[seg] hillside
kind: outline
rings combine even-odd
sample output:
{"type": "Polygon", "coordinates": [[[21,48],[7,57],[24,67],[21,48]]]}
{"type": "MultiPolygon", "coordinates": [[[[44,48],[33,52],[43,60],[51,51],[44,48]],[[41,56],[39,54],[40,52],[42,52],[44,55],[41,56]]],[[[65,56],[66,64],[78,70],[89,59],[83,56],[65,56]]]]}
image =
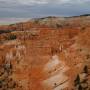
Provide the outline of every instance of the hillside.
{"type": "Polygon", "coordinates": [[[84,15],[83,16],[73,17],[66,17],[68,18],[62,17],[48,17],[36,19],[33,19],[27,22],[18,23],[10,25],[2,26],[0,26],[0,90],[90,90],[90,16],[84,15]]]}

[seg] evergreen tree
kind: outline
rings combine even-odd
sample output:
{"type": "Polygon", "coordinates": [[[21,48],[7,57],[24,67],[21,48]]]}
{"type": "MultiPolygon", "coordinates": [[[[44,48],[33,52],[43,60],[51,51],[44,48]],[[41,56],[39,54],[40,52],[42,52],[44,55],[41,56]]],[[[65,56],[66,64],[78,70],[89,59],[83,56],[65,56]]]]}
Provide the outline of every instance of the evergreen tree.
{"type": "Polygon", "coordinates": [[[84,71],[84,73],[88,74],[88,68],[85,64],[84,71]]]}
{"type": "Polygon", "coordinates": [[[78,90],[83,90],[83,87],[80,85],[79,84],[78,90]]]}
{"type": "Polygon", "coordinates": [[[78,86],[76,85],[80,84],[80,76],[78,74],[77,76],[74,82],[75,82],[75,86],[78,86]]]}

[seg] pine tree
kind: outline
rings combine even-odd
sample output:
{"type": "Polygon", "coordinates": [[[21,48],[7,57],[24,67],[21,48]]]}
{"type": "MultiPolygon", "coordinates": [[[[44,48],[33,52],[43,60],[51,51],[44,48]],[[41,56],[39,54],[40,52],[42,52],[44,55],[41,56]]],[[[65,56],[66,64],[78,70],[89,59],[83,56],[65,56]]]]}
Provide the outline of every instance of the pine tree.
{"type": "Polygon", "coordinates": [[[80,76],[78,74],[77,76],[74,82],[75,82],[75,86],[78,86],[76,85],[80,84],[80,76]]]}
{"type": "Polygon", "coordinates": [[[83,90],[83,87],[80,85],[79,84],[78,90],[83,90]]]}
{"type": "Polygon", "coordinates": [[[88,74],[88,68],[85,64],[84,70],[83,68],[84,72],[84,73],[88,74]]]}
{"type": "Polygon", "coordinates": [[[81,72],[81,76],[83,74],[85,74],[85,78],[84,76],[81,81],[81,77],[79,75],[79,73],[77,76],[75,80],[74,81],[75,87],[76,89],[74,90],[89,90],[88,85],[88,81],[87,77],[88,73],[88,68],[86,64],[85,66],[82,73],[81,72]]]}

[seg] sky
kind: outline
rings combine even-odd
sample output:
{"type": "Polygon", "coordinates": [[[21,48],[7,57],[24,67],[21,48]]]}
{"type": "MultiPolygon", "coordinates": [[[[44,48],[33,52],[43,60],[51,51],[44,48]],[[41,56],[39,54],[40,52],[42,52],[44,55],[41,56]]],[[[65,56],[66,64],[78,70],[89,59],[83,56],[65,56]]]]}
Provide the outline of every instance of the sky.
{"type": "Polygon", "coordinates": [[[0,19],[3,18],[36,18],[40,17],[53,16],[74,16],[84,14],[90,14],[90,0],[0,0],[0,19]]]}

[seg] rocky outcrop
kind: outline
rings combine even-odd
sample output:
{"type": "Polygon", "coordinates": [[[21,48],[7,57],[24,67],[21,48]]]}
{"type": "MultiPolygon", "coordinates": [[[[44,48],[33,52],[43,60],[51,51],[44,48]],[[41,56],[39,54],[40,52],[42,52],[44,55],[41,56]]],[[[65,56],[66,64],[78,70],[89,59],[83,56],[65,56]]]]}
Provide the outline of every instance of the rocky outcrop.
{"type": "MultiPolygon", "coordinates": [[[[16,71],[19,64],[19,62],[21,62],[23,58],[23,56],[25,53],[25,48],[22,44],[21,46],[18,41],[15,41],[11,42],[13,41],[9,42],[11,41],[8,42],[3,44],[3,47],[7,47],[6,48],[6,50],[3,48],[2,47],[3,51],[2,53],[5,53],[0,55],[0,61],[2,61],[0,64],[0,90],[13,90],[11,89],[16,90],[23,90],[22,85],[18,84],[20,83],[15,79],[16,78],[12,76],[15,75],[15,69],[16,71]],[[9,50],[7,50],[8,47],[9,50]]],[[[0,52],[1,53],[1,49],[0,52]]]]}
{"type": "Polygon", "coordinates": [[[62,60],[59,60],[59,57],[56,55],[52,56],[52,59],[46,64],[44,68],[44,72],[47,73],[47,77],[48,75],[47,79],[46,79],[42,82],[44,86],[45,85],[47,87],[51,88],[53,90],[62,90],[69,87],[69,79],[67,75],[65,75],[65,72],[69,70],[69,67],[66,65],[65,64],[62,60]]]}

